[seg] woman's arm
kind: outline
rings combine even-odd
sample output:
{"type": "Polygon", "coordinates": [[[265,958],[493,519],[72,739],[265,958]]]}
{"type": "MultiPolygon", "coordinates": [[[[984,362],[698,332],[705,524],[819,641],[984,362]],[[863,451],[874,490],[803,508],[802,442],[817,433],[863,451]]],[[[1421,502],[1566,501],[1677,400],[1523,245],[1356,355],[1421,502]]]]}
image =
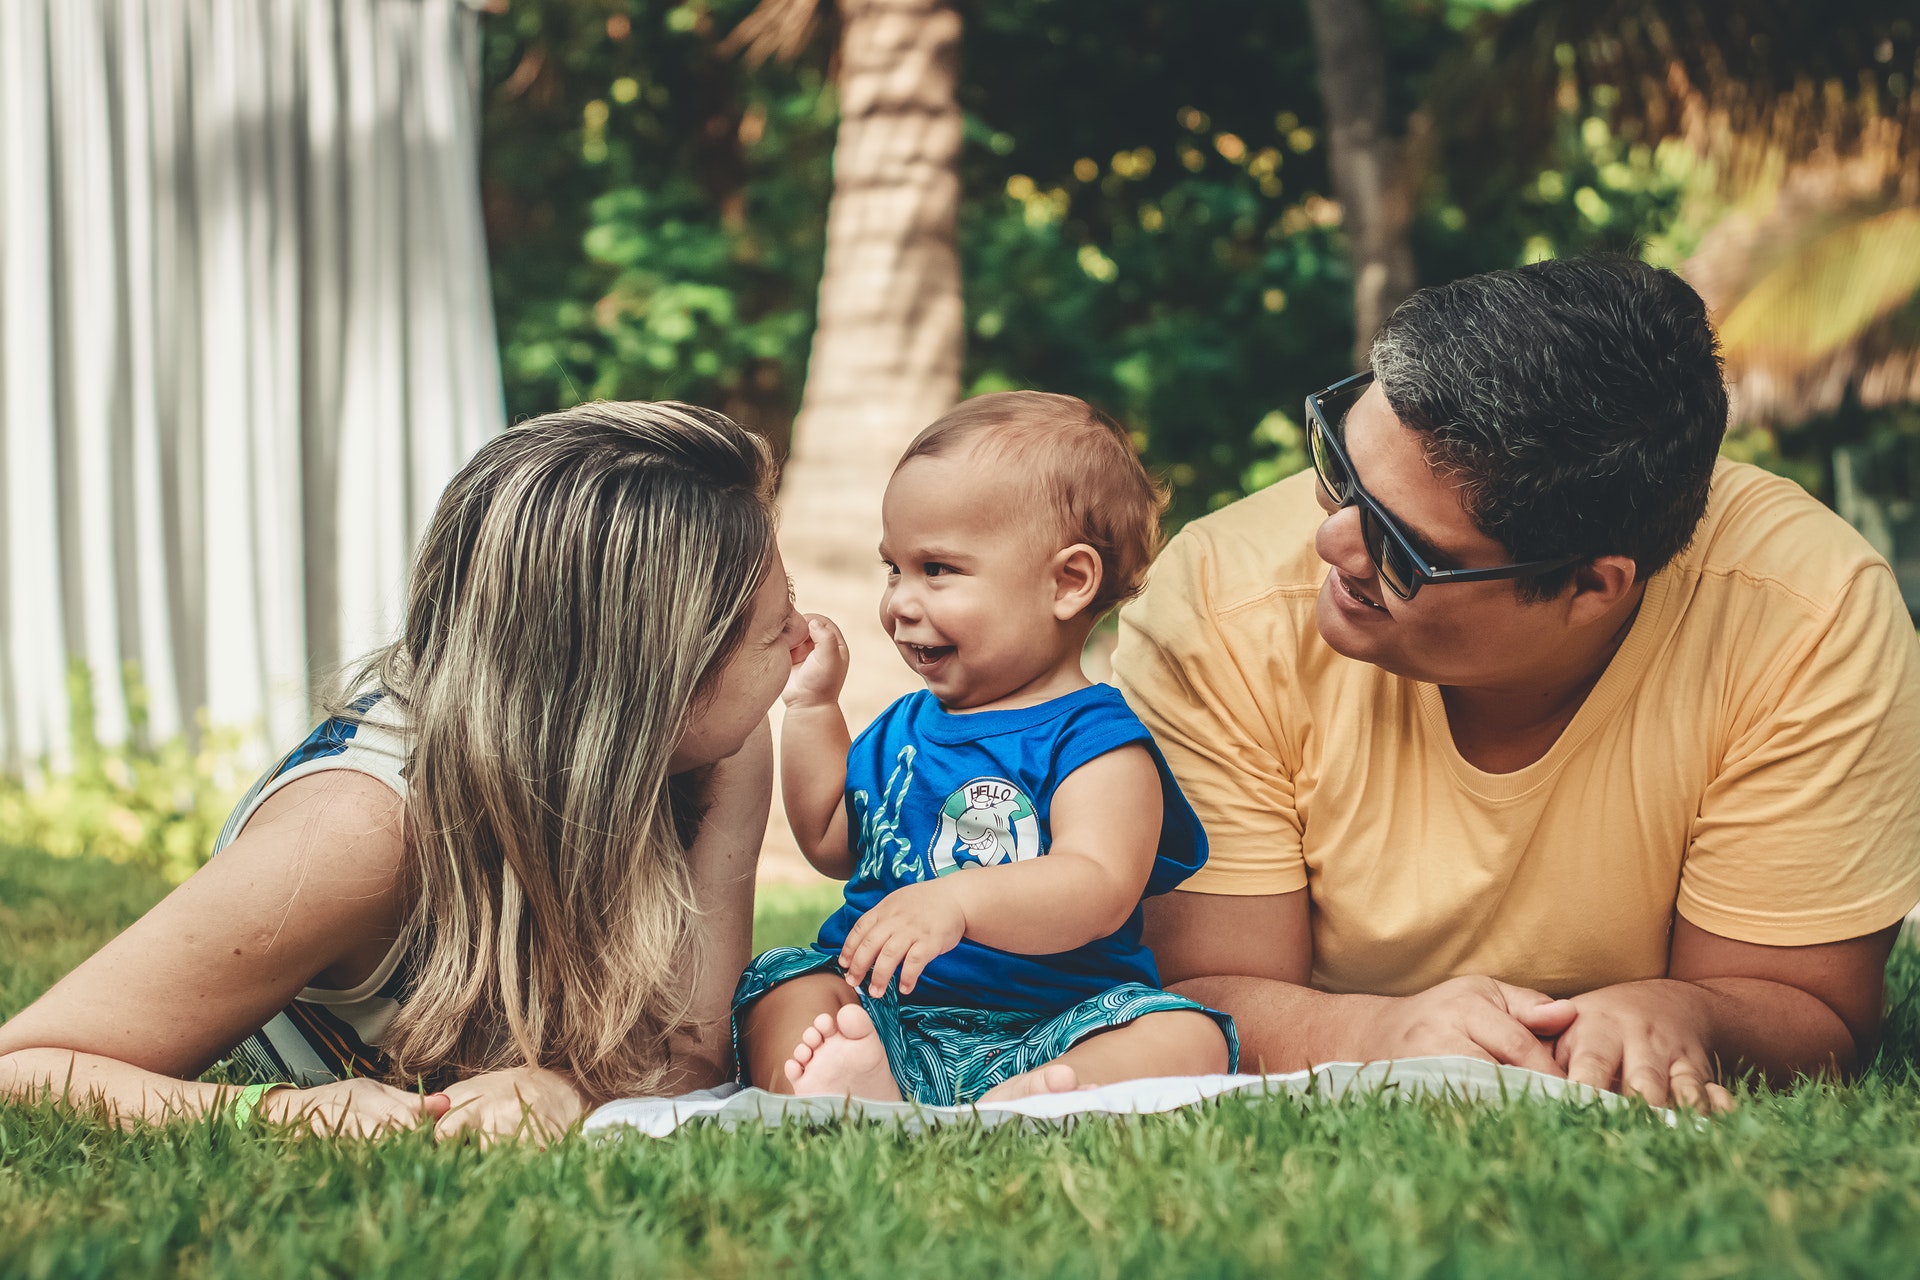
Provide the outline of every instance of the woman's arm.
{"type": "Polygon", "coordinates": [[[696,1025],[688,1036],[675,1042],[673,1070],[664,1088],[679,1093],[733,1080],[734,1070],[731,1035],[731,1001],[740,976],[751,957],[757,864],[771,804],[773,743],[770,728],[763,723],[738,754],[715,765],[708,787],[709,808],[691,852],[695,897],[702,914],[697,926],[694,974],[696,1025]]]}
{"type": "MultiPolygon", "coordinates": [[[[0,1096],[31,1098],[51,1092],[80,1105],[97,1104],[122,1123],[197,1114],[225,1105],[234,1089],[191,1080],[213,1061],[287,1005],[298,991],[324,973],[344,986],[365,978],[397,935],[406,910],[401,891],[401,805],[391,789],[365,775],[337,769],[292,782],[263,804],[236,841],[145,915],[0,1029],[0,1096]]],[[[411,1123],[426,1111],[422,1099],[365,1081],[313,1090],[269,1093],[259,1112],[276,1118],[303,1114],[353,1131],[411,1123]]]]}
{"type": "Polygon", "coordinates": [[[1067,951],[1120,929],[1141,900],[1158,846],[1163,803],[1159,773],[1149,753],[1137,744],[1104,754],[1073,771],[1055,790],[1051,808],[1052,845],[1046,856],[988,868],[968,870],[894,890],[855,924],[841,950],[844,970],[856,982],[871,973],[868,990],[881,995],[897,966],[902,994],[910,992],[927,963],[965,938],[1007,951],[1038,955],[1067,951]]]}

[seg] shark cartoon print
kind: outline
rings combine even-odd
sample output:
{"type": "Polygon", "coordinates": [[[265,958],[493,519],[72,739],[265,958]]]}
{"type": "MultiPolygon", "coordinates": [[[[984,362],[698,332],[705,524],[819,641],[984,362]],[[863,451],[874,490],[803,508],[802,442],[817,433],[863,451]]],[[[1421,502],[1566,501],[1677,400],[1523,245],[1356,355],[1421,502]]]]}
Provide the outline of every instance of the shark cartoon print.
{"type": "Polygon", "coordinates": [[[990,777],[971,780],[951,794],[942,807],[940,823],[927,857],[935,877],[947,875],[965,866],[988,866],[1038,857],[1043,852],[1035,808],[1031,800],[1014,784],[1002,778],[990,777]]]}

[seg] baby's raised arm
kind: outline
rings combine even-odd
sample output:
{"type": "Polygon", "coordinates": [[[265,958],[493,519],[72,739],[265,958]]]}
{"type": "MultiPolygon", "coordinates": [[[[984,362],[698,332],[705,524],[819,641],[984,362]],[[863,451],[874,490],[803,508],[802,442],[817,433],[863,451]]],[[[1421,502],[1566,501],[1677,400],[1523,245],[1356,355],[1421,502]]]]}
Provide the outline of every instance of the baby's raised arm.
{"type": "Polygon", "coordinates": [[[855,868],[849,844],[843,801],[850,734],[837,700],[849,669],[848,647],[837,627],[821,614],[807,614],[810,649],[793,669],[782,697],[785,707],[780,747],[782,797],[789,825],[803,855],[817,870],[836,879],[847,880],[855,868]]]}
{"type": "Polygon", "coordinates": [[[1009,952],[1041,956],[1070,950],[1111,934],[1128,920],[1145,890],[1159,842],[1163,802],[1160,774],[1146,748],[1136,743],[1102,755],[1071,773],[1055,790],[1050,815],[1052,842],[1047,856],[986,868],[972,868],[893,891],[855,924],[840,952],[848,978],[880,996],[898,967],[902,993],[910,992],[924,966],[964,937],[1009,952]]]}

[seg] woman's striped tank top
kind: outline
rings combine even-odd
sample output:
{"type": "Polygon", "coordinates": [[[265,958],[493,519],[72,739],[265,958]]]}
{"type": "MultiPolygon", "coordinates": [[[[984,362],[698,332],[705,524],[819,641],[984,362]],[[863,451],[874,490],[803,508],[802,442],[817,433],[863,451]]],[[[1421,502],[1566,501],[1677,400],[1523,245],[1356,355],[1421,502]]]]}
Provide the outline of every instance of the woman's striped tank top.
{"type": "MultiPolygon", "coordinates": [[[[355,1076],[384,1075],[385,1062],[379,1046],[398,1008],[411,977],[403,940],[396,943],[366,980],[348,991],[308,986],[281,1012],[233,1048],[228,1058],[253,1079],[309,1087],[355,1076]]],[[[265,800],[296,780],[331,770],[352,770],[377,778],[405,798],[408,749],[403,727],[380,714],[386,705],[376,694],[352,704],[358,720],[331,718],[320,724],[302,743],[261,776],[233,811],[214,846],[215,855],[232,842],[265,800]]]]}

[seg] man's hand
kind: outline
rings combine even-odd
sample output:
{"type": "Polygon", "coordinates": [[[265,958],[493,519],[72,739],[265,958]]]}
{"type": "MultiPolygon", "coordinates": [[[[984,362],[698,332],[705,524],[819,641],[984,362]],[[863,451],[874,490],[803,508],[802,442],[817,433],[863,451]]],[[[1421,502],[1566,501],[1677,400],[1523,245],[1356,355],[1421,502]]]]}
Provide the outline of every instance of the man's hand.
{"type": "Polygon", "coordinates": [[[953,877],[907,885],[893,891],[855,923],[841,949],[840,963],[850,985],[857,987],[870,975],[868,990],[876,998],[884,995],[893,972],[899,968],[901,995],[910,993],[928,962],[953,948],[966,933],[967,922],[960,895],[953,891],[952,878],[983,871],[958,871],[953,877]]]}
{"type": "Polygon", "coordinates": [[[1563,1034],[1575,1020],[1574,1003],[1487,977],[1471,976],[1452,979],[1415,995],[1382,1000],[1367,1034],[1369,1060],[1435,1055],[1463,1055],[1561,1076],[1566,1073],[1544,1041],[1563,1034]]]}
{"type": "Polygon", "coordinates": [[[808,639],[796,651],[800,656],[793,666],[782,694],[783,701],[789,709],[810,706],[836,706],[849,669],[849,650],[842,634],[831,620],[820,614],[807,614],[808,639]]]}
{"type": "Polygon", "coordinates": [[[584,1105],[572,1082],[565,1076],[549,1069],[524,1067],[491,1072],[456,1083],[435,1098],[444,1097],[449,1105],[434,1128],[436,1141],[472,1137],[484,1147],[501,1138],[527,1139],[543,1147],[566,1132],[583,1115],[584,1105]]]}
{"type": "Polygon", "coordinates": [[[1718,1083],[1708,1044],[1711,994],[1688,982],[1660,979],[1609,986],[1573,998],[1578,1013],[1571,1027],[1560,1035],[1553,1054],[1569,1080],[1641,1098],[1652,1106],[1684,1106],[1707,1112],[1723,1112],[1734,1106],[1732,1096],[1718,1083]]]}

